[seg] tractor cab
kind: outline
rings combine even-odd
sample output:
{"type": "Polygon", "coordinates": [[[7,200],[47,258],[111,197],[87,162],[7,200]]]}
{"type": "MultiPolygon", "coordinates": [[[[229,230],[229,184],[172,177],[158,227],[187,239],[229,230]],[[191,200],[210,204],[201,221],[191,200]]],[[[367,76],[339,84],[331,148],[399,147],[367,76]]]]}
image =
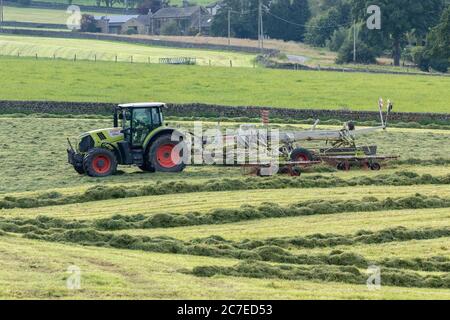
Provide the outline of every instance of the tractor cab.
{"type": "Polygon", "coordinates": [[[122,104],[115,108],[114,115],[114,125],[115,129],[120,127],[124,136],[124,140],[128,142],[131,147],[142,147],[146,138],[151,131],[162,126],[163,124],[163,116],[162,109],[166,105],[162,103],[137,103],[133,104],[122,104]]]}
{"type": "Polygon", "coordinates": [[[177,144],[185,142],[179,141],[172,141],[173,136],[182,137],[181,133],[173,134],[177,130],[163,125],[163,113],[164,103],[153,102],[151,103],[135,103],[118,105],[114,110],[113,117],[113,128],[99,129],[88,132],[81,135],[77,147],[73,148],[70,142],[68,151],[69,163],[73,165],[76,171],[81,174],[87,173],[88,175],[100,177],[112,174],[116,171],[117,165],[137,165],[142,171],[178,172],[184,169],[185,165],[181,160],[182,154],[174,154],[173,150],[177,144]]]}

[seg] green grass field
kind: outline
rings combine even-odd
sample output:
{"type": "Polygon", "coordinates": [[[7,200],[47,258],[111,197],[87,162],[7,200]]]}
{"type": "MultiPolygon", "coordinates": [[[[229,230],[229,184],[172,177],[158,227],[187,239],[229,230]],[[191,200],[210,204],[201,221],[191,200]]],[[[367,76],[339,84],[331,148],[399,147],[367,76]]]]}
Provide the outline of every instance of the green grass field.
{"type": "Polygon", "coordinates": [[[37,54],[40,58],[52,58],[73,60],[76,54],[77,59],[84,60],[96,60],[115,61],[116,55],[119,62],[131,62],[131,56],[134,62],[147,63],[149,61],[157,64],[160,58],[165,58],[188,57],[195,58],[198,65],[225,66],[230,66],[230,59],[235,67],[252,67],[255,56],[250,54],[204,50],[177,49],[173,48],[148,46],[106,41],[56,38],[31,37],[15,36],[0,36],[0,55],[23,56],[29,56],[33,57],[37,54]]]}
{"type": "Polygon", "coordinates": [[[272,70],[260,68],[239,68],[187,66],[174,66],[103,62],[35,60],[31,58],[22,58],[0,57],[0,76],[1,98],[15,100],[52,100],[77,101],[122,102],[158,100],[166,102],[198,102],[229,105],[251,105],[300,108],[375,110],[378,97],[390,98],[395,102],[395,111],[440,112],[449,112],[450,77],[438,77],[390,75],[381,75],[369,74],[272,70]]]}
{"type": "MultiPolygon", "coordinates": [[[[35,8],[19,7],[14,7],[4,6],[4,21],[30,22],[37,23],[46,23],[61,24],[65,24],[70,14],[64,10],[48,9],[35,8]]],[[[84,13],[94,15],[102,15],[101,13],[91,12],[81,12],[84,13]]]]}
{"type": "MultiPolygon", "coordinates": [[[[17,137],[13,141],[0,144],[0,168],[2,175],[0,206],[6,201],[24,201],[31,198],[60,200],[69,197],[76,200],[68,204],[37,206],[30,202],[23,208],[0,208],[0,298],[81,299],[360,299],[449,299],[450,225],[450,189],[447,182],[431,183],[450,176],[450,165],[400,164],[389,166],[379,172],[355,170],[348,172],[306,172],[299,178],[285,176],[285,182],[310,181],[311,187],[278,187],[279,177],[265,178],[243,176],[239,169],[214,167],[189,167],[181,174],[141,173],[138,169],[123,167],[122,173],[102,180],[79,176],[66,162],[65,138],[93,128],[110,125],[106,119],[80,119],[25,117],[1,115],[0,135],[17,137]],[[80,195],[107,187],[114,189],[120,186],[131,192],[142,187],[166,186],[172,186],[162,194],[129,196],[117,199],[84,200],[80,195]],[[366,267],[373,264],[381,266],[381,290],[370,291],[366,285],[366,267]],[[69,266],[74,265],[81,269],[81,290],[71,290],[66,287],[69,266]],[[222,184],[231,188],[203,191],[195,188],[173,193],[185,183],[195,185],[222,184]],[[327,179],[358,182],[370,178],[367,185],[339,186],[322,183],[327,179]],[[249,218],[243,213],[250,206],[271,215],[249,218]],[[279,213],[281,209],[297,207],[300,211],[287,217],[279,213]],[[213,215],[217,218],[206,224],[191,219],[213,215]],[[237,182],[249,183],[255,187],[250,190],[237,189],[237,182]],[[414,184],[400,178],[422,176],[422,182],[414,184]],[[390,204],[382,209],[373,209],[374,204],[383,202],[390,204]],[[171,216],[187,220],[176,224],[167,219],[171,216]],[[319,204],[325,201],[331,202],[325,211],[319,204]],[[346,203],[340,210],[335,209],[338,202],[346,203]],[[301,213],[305,206],[311,210],[307,214],[301,213]],[[125,225],[125,221],[144,224],[125,225]],[[398,182],[392,186],[392,177],[398,182]],[[263,187],[264,182],[273,188],[263,187]]],[[[395,128],[391,132],[374,134],[372,138],[384,153],[403,152],[405,160],[416,158],[415,151],[421,144],[424,156],[450,160],[445,142],[450,138],[448,130],[404,129],[395,128]]]]}

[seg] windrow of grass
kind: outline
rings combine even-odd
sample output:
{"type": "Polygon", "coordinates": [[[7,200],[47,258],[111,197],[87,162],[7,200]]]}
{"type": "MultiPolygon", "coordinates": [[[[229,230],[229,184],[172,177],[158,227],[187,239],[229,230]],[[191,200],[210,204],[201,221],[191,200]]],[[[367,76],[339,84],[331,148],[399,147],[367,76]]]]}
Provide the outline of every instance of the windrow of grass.
{"type": "MultiPolygon", "coordinates": [[[[356,284],[364,284],[367,280],[367,274],[362,272],[357,268],[353,266],[314,266],[310,267],[304,266],[296,266],[283,264],[277,265],[262,262],[248,261],[240,263],[233,267],[211,266],[200,266],[193,268],[192,274],[203,277],[210,277],[216,275],[220,275],[255,278],[264,278],[294,280],[318,280],[328,282],[342,282],[356,284]]],[[[450,275],[441,276],[431,275],[422,275],[417,273],[394,269],[384,268],[382,272],[382,277],[383,285],[391,285],[401,287],[450,288],[450,275]]]]}
{"type": "Polygon", "coordinates": [[[99,185],[92,187],[81,193],[64,195],[58,192],[54,191],[23,197],[5,196],[0,202],[0,209],[25,208],[31,208],[87,202],[114,199],[170,194],[216,191],[229,191],[267,189],[312,188],[328,188],[358,186],[401,186],[424,185],[450,185],[450,175],[434,176],[427,174],[420,175],[413,172],[399,171],[392,174],[383,174],[372,177],[366,176],[354,177],[350,179],[343,179],[335,176],[313,175],[299,178],[285,177],[272,177],[268,178],[252,177],[236,179],[230,179],[210,180],[200,183],[181,181],[158,182],[153,184],[129,186],[113,186],[99,185]]]}
{"type": "Polygon", "coordinates": [[[35,218],[0,218],[0,230],[16,232],[31,225],[35,225],[43,229],[75,229],[92,228],[102,231],[108,231],[132,229],[143,229],[166,228],[230,223],[271,218],[280,218],[356,212],[373,212],[389,210],[418,209],[443,208],[450,208],[450,198],[445,198],[415,194],[415,196],[380,199],[373,197],[365,197],[360,200],[353,199],[349,200],[311,200],[299,202],[286,206],[280,206],[279,204],[266,202],[258,206],[244,205],[236,209],[217,208],[207,213],[189,212],[185,214],[173,213],[142,214],[128,215],[115,215],[105,218],[86,220],[77,219],[75,220],[55,218],[41,215],[35,218]]]}
{"type": "MultiPolygon", "coordinates": [[[[354,253],[335,250],[328,254],[304,255],[294,255],[283,249],[281,245],[272,244],[278,239],[269,239],[257,242],[244,242],[235,243],[216,236],[184,242],[179,240],[167,237],[151,238],[109,234],[87,229],[83,230],[68,230],[61,232],[53,230],[40,230],[36,228],[24,234],[25,238],[55,242],[72,243],[91,246],[107,247],[131,250],[140,250],[152,252],[180,254],[213,257],[225,257],[249,261],[264,261],[276,263],[286,263],[300,265],[311,265],[325,267],[321,270],[327,270],[327,266],[345,266],[355,268],[364,268],[373,263],[388,268],[392,268],[398,276],[398,269],[409,269],[428,272],[450,272],[450,259],[443,257],[439,257],[404,259],[386,259],[379,261],[370,261],[362,256],[354,253]]],[[[362,230],[353,235],[319,235],[310,236],[309,240],[318,241],[322,244],[325,239],[329,239],[334,243],[343,243],[338,238],[348,238],[345,243],[367,243],[411,240],[412,238],[425,239],[450,236],[450,229],[435,229],[409,230],[405,228],[395,228],[372,232],[362,230]]],[[[433,282],[426,281],[426,285],[415,282],[411,286],[442,288],[450,287],[447,274],[430,276],[424,276],[424,279],[432,278],[433,282]]]]}
{"type": "MultiPolygon", "coordinates": [[[[305,236],[281,237],[274,237],[253,240],[247,239],[236,241],[227,240],[219,236],[211,236],[204,238],[198,238],[184,241],[165,236],[157,237],[135,236],[102,232],[95,229],[95,222],[91,224],[81,221],[68,221],[39,216],[37,219],[5,219],[0,222],[0,234],[11,233],[23,234],[25,237],[55,242],[72,242],[87,245],[93,245],[108,246],[125,249],[138,249],[157,252],[176,253],[213,256],[222,256],[236,258],[251,258],[259,260],[302,264],[323,263],[332,263],[332,259],[322,254],[318,254],[313,258],[303,255],[293,255],[284,249],[293,248],[325,248],[345,245],[386,243],[393,242],[442,238],[450,236],[450,228],[444,227],[409,229],[402,227],[384,229],[376,231],[360,230],[352,234],[334,234],[330,233],[322,234],[318,233],[305,236]]],[[[419,259],[412,261],[398,259],[389,261],[385,260],[380,263],[413,268],[425,267],[428,271],[447,271],[450,265],[432,266],[427,262],[419,259]]],[[[359,266],[366,265],[369,261],[352,255],[352,263],[359,266]]],[[[433,262],[445,262],[446,258],[437,261],[432,257],[433,262]]]]}
{"type": "MultiPolygon", "coordinates": [[[[11,118],[29,118],[34,119],[38,118],[47,119],[95,119],[110,120],[110,115],[97,114],[43,113],[36,112],[34,113],[25,113],[21,112],[13,113],[3,113],[0,109],[0,117],[11,118]]],[[[258,124],[262,123],[260,118],[244,117],[218,117],[198,116],[194,117],[172,116],[166,116],[165,119],[172,122],[186,122],[201,121],[205,123],[210,122],[217,123],[218,120],[223,125],[227,123],[232,124],[253,123],[258,124]]],[[[388,128],[409,129],[436,130],[450,130],[450,122],[442,121],[424,120],[417,122],[391,121],[388,128]]],[[[282,118],[271,117],[270,122],[272,123],[271,127],[282,127],[288,125],[299,125],[310,126],[317,120],[310,118],[306,119],[282,118]]],[[[320,126],[342,126],[344,121],[348,121],[348,119],[321,119],[320,126]]],[[[357,127],[375,127],[381,124],[377,121],[354,121],[357,127]]]]}

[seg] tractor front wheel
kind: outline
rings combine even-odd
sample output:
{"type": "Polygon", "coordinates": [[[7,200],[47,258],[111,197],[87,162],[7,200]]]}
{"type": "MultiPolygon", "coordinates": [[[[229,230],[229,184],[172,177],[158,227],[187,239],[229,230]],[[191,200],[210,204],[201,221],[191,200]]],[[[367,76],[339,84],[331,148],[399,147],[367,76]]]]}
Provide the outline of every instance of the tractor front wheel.
{"type": "Polygon", "coordinates": [[[178,153],[175,149],[176,146],[180,144],[184,144],[184,142],[173,142],[170,134],[166,134],[157,138],[153,143],[150,148],[149,153],[149,157],[151,164],[155,171],[160,172],[179,172],[183,171],[186,166],[183,160],[182,148],[178,153]]]}
{"type": "Polygon", "coordinates": [[[95,148],[88,151],[83,161],[83,166],[85,171],[89,176],[96,177],[105,177],[111,175],[116,172],[117,166],[117,160],[113,152],[106,149],[99,148],[95,148]]]}

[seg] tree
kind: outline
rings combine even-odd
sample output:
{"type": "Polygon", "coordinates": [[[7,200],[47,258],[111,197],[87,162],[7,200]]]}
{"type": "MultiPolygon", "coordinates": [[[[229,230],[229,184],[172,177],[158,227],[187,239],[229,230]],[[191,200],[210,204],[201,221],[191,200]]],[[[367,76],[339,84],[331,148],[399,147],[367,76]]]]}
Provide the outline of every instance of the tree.
{"type": "Polygon", "coordinates": [[[280,39],[284,40],[303,41],[306,30],[305,26],[310,16],[309,6],[307,0],[278,0],[272,2],[266,15],[265,23],[268,35],[272,38],[280,39]]]}
{"type": "Polygon", "coordinates": [[[450,59],[450,5],[443,13],[440,21],[438,25],[432,29],[428,36],[427,41],[427,49],[429,50],[430,56],[435,58],[439,57],[445,59],[450,59]]]}
{"type": "Polygon", "coordinates": [[[308,24],[305,39],[306,42],[312,45],[321,47],[325,46],[328,40],[330,40],[335,31],[342,27],[349,26],[352,20],[351,15],[351,6],[346,0],[339,0],[335,2],[335,6],[332,7],[324,13],[317,16],[311,19],[308,24]]]}
{"type": "Polygon", "coordinates": [[[80,31],[85,32],[97,32],[96,21],[94,17],[94,16],[87,14],[83,14],[81,18],[80,25],[80,31]]]}
{"type": "MultiPolygon", "coordinates": [[[[256,39],[258,36],[258,8],[259,0],[224,0],[222,6],[214,17],[211,27],[211,34],[215,36],[227,36],[228,32],[228,11],[231,10],[231,35],[240,38],[245,38],[256,39]]],[[[262,0],[262,3],[266,8],[269,4],[270,0],[262,0]]]]}
{"type": "Polygon", "coordinates": [[[441,72],[447,72],[450,65],[450,5],[442,14],[439,24],[431,30],[427,38],[427,45],[424,47],[420,47],[415,50],[413,56],[413,60],[423,71],[427,71],[431,68],[441,72]]]}
{"type": "Polygon", "coordinates": [[[147,15],[151,9],[152,14],[156,12],[160,9],[168,6],[169,2],[168,0],[141,0],[137,2],[137,9],[140,15],[147,15]]]}
{"type": "Polygon", "coordinates": [[[407,33],[411,31],[418,35],[423,35],[427,33],[432,26],[436,25],[438,16],[436,13],[441,12],[443,5],[443,0],[353,0],[352,5],[353,15],[362,21],[366,21],[369,16],[366,9],[371,5],[376,5],[380,7],[381,11],[381,32],[384,39],[390,42],[393,54],[394,61],[394,65],[399,66],[402,50],[406,43],[405,38],[407,33]]]}
{"type": "MultiPolygon", "coordinates": [[[[358,47],[356,58],[356,63],[367,64],[372,64],[376,63],[376,58],[375,54],[371,48],[365,43],[358,39],[357,42],[357,49],[358,47]]],[[[350,63],[354,62],[354,45],[353,41],[349,38],[347,38],[342,46],[339,51],[336,63],[341,64],[346,63],[350,63]]]]}

